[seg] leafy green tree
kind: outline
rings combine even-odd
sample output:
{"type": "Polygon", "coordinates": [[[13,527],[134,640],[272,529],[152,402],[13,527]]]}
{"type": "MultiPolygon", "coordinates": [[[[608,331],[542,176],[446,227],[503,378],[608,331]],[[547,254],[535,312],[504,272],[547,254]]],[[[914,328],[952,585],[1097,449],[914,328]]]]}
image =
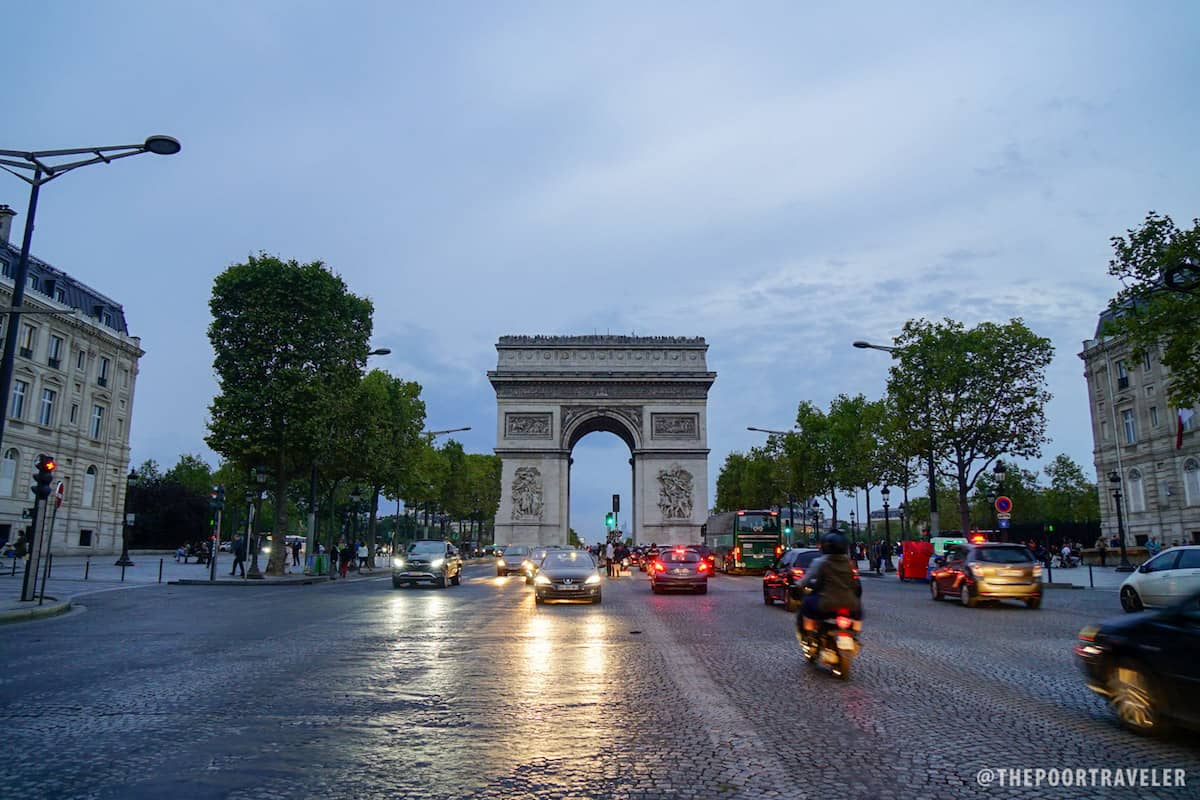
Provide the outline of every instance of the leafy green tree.
{"type": "Polygon", "coordinates": [[[211,448],[246,471],[259,464],[269,469],[276,509],[267,574],[277,575],[283,572],[286,557],[283,534],[290,475],[308,470],[327,441],[328,424],[340,398],[355,390],[366,359],[371,328],[372,303],[349,292],[344,282],[319,262],[303,264],[263,254],[228,268],[215,279],[210,305],[213,320],[208,332],[215,354],[214,364],[220,390],[212,403],[206,441],[211,448]]]}
{"type": "Polygon", "coordinates": [[[1167,395],[1177,408],[1191,408],[1200,404],[1200,296],[1200,219],[1193,219],[1193,228],[1179,230],[1170,217],[1150,212],[1141,226],[1127,231],[1127,236],[1112,237],[1114,256],[1109,263],[1109,274],[1121,280],[1123,287],[1109,306],[1117,314],[1105,334],[1126,336],[1135,354],[1159,351],[1162,364],[1170,369],[1167,395]],[[1167,281],[1175,284],[1178,290],[1168,289],[1167,281]]]}
{"type": "Polygon", "coordinates": [[[785,447],[791,447],[791,461],[802,466],[806,485],[810,486],[813,496],[823,496],[831,510],[831,525],[836,525],[838,517],[837,507],[839,490],[848,470],[845,465],[849,459],[836,452],[839,433],[836,427],[845,423],[841,418],[833,419],[810,402],[804,400],[799,404],[796,420],[797,430],[786,437],[785,447]]]}
{"type": "Polygon", "coordinates": [[[1076,523],[1086,523],[1100,519],[1098,488],[1095,483],[1088,480],[1082,468],[1066,454],[1058,454],[1044,471],[1051,484],[1044,492],[1044,514],[1046,520],[1076,523]]]}
{"type": "Polygon", "coordinates": [[[476,527],[474,541],[482,541],[484,523],[489,520],[494,521],[501,497],[501,459],[493,454],[473,454],[466,454],[470,518],[476,527]]]}
{"type": "Polygon", "coordinates": [[[908,321],[897,338],[888,387],[900,416],[912,420],[923,420],[939,460],[939,471],[955,483],[962,530],[970,530],[970,492],[980,475],[1001,455],[1025,458],[1039,457],[1046,438],[1045,406],[1050,398],[1044,374],[1054,353],[1050,341],[1033,333],[1019,318],[1002,325],[986,321],[970,329],[952,319],[936,324],[923,319],[908,321]]]}
{"type": "Polygon", "coordinates": [[[179,461],[163,476],[164,480],[177,483],[196,493],[207,494],[215,484],[211,467],[199,456],[190,454],[181,456],[179,461]]]}

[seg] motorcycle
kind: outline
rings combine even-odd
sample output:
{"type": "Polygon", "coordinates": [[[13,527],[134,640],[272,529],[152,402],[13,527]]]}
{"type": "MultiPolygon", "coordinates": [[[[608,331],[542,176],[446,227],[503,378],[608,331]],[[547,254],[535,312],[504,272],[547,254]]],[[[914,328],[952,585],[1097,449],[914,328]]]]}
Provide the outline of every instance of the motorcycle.
{"type": "Polygon", "coordinates": [[[804,631],[801,627],[795,632],[803,654],[808,663],[828,666],[835,677],[845,680],[849,679],[851,662],[861,648],[855,623],[850,617],[848,609],[840,609],[833,616],[820,620],[816,631],[804,631]]]}

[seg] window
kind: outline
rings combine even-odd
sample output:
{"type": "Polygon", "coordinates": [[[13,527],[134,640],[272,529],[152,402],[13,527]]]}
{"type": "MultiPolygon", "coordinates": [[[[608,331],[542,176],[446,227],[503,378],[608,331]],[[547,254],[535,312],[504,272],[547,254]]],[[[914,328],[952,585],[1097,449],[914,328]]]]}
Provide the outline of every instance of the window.
{"type": "Polygon", "coordinates": [[[123,433],[124,429],[124,421],[122,418],[118,418],[113,433],[117,437],[121,437],[123,433]]]}
{"type": "Polygon", "coordinates": [[[22,419],[24,415],[24,409],[25,399],[28,393],[29,387],[28,381],[14,380],[12,397],[10,403],[10,417],[16,419],[22,419]]]}
{"type": "Polygon", "coordinates": [[[1145,394],[1148,398],[1155,394],[1155,388],[1153,384],[1145,386],[1145,394]]]}
{"type": "Polygon", "coordinates": [[[12,278],[11,270],[9,262],[6,260],[0,259],[0,272],[2,272],[3,276],[7,278],[12,278]]]}
{"type": "Polygon", "coordinates": [[[48,364],[53,368],[58,368],[61,364],[64,341],[62,337],[52,334],[49,339],[48,356],[48,364]]]}
{"type": "Polygon", "coordinates": [[[129,384],[129,371],[124,368],[119,368],[119,374],[120,386],[123,388],[127,388],[129,384]]]}
{"type": "Polygon", "coordinates": [[[1149,573],[1163,571],[1174,569],[1180,552],[1181,551],[1175,550],[1162,553],[1146,562],[1140,571],[1149,573]]]}
{"type": "Polygon", "coordinates": [[[1120,359],[1117,363],[1117,372],[1118,376],[1117,385],[1119,389],[1123,389],[1128,388],[1130,384],[1128,372],[1124,361],[1120,359]]]}
{"type": "Polygon", "coordinates": [[[1126,444],[1135,444],[1137,440],[1136,429],[1136,422],[1133,409],[1124,409],[1121,413],[1126,444]]]}
{"type": "Polygon", "coordinates": [[[92,547],[93,531],[89,529],[80,529],[78,543],[82,547],[92,547]]]}
{"type": "Polygon", "coordinates": [[[1148,371],[1151,369],[1151,359],[1149,351],[1144,353],[1142,358],[1143,362],[1144,369],[1148,371]]]}
{"type": "Polygon", "coordinates": [[[1106,421],[1101,421],[1101,432],[1102,440],[1107,441],[1111,439],[1111,434],[1108,422],[1106,421]]]}
{"type": "Polygon", "coordinates": [[[1189,432],[1195,429],[1197,414],[1194,410],[1188,409],[1180,411],[1179,415],[1183,420],[1182,428],[1185,432],[1189,432]]]}
{"type": "Polygon", "coordinates": [[[1158,408],[1157,406],[1151,406],[1149,410],[1150,421],[1153,428],[1157,428],[1160,427],[1160,420],[1158,408]]]}
{"type": "Polygon", "coordinates": [[[84,350],[77,351],[76,369],[81,371],[86,370],[86,362],[87,356],[84,350]]]}
{"type": "Polygon", "coordinates": [[[1183,467],[1184,478],[1185,504],[1190,506],[1195,505],[1200,505],[1200,461],[1195,458],[1188,458],[1183,467]]]}
{"type": "Polygon", "coordinates": [[[79,406],[77,403],[73,403],[70,410],[69,419],[69,423],[73,425],[77,424],[78,420],[78,416],[79,406]]]}
{"type": "Polygon", "coordinates": [[[5,452],[3,460],[0,463],[0,495],[7,497],[12,497],[16,472],[19,459],[18,451],[14,448],[11,448],[5,452]]]}
{"type": "Polygon", "coordinates": [[[37,276],[33,275],[29,275],[27,278],[27,288],[31,290],[37,291],[39,288],[39,280],[37,276]]]}
{"type": "Polygon", "coordinates": [[[92,439],[100,439],[103,431],[104,408],[98,405],[94,405],[92,414],[90,432],[92,439]]]}
{"type": "Polygon", "coordinates": [[[102,324],[108,327],[114,327],[113,318],[112,314],[106,311],[102,313],[102,324]]]}
{"type": "Polygon", "coordinates": [[[37,339],[37,329],[34,325],[25,324],[22,328],[21,336],[19,340],[20,356],[27,358],[32,358],[37,339]]]}
{"type": "Polygon", "coordinates": [[[83,507],[92,507],[95,500],[95,493],[97,477],[97,471],[95,466],[89,466],[86,472],[85,477],[83,491],[83,507]]]}
{"type": "Polygon", "coordinates": [[[1127,504],[1129,513],[1139,513],[1145,511],[1145,502],[1143,478],[1141,471],[1135,468],[1130,470],[1129,474],[1127,504]]]}
{"type": "Polygon", "coordinates": [[[110,362],[109,358],[101,357],[99,361],[97,384],[103,387],[107,386],[110,362]]]}
{"type": "Polygon", "coordinates": [[[58,303],[66,304],[66,295],[65,290],[61,287],[56,287],[54,294],[54,298],[58,303]]]}
{"type": "Polygon", "coordinates": [[[1182,570],[1187,569],[1200,569],[1200,549],[1194,549],[1179,550],[1179,560],[1176,565],[1176,569],[1182,570]]]}
{"type": "Polygon", "coordinates": [[[56,398],[56,392],[48,388],[44,388],[42,393],[41,404],[39,415],[39,424],[48,427],[53,424],[54,416],[54,410],[56,398]]]}

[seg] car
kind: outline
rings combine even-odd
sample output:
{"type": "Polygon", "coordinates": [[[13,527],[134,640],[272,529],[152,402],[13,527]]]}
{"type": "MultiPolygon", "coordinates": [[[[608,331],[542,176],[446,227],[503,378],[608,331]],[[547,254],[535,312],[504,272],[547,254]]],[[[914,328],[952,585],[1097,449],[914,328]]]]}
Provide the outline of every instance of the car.
{"type": "Polygon", "coordinates": [[[404,553],[394,556],[392,560],[392,587],[413,586],[419,583],[428,583],[445,588],[451,585],[460,585],[462,561],[458,549],[447,541],[432,539],[413,540],[404,553]]]}
{"type": "Polygon", "coordinates": [[[706,561],[695,551],[681,546],[661,550],[649,571],[652,591],[656,594],[666,591],[679,590],[694,591],[702,594],[707,593],[708,581],[711,569],[706,561]]]}
{"type": "Polygon", "coordinates": [[[939,557],[931,574],[930,587],[932,600],[939,601],[948,595],[957,597],[964,606],[973,607],[982,600],[1020,599],[1031,609],[1040,608],[1042,593],[1042,566],[1025,545],[985,542],[972,544],[960,544],[952,546],[944,557],[939,557]]]}
{"type": "Polygon", "coordinates": [[[523,545],[508,545],[503,550],[502,554],[497,559],[497,577],[505,577],[510,573],[520,573],[524,571],[523,564],[530,555],[530,547],[523,545]]]}
{"type": "Polygon", "coordinates": [[[1200,591],[1165,609],[1118,617],[1081,629],[1075,649],[1077,662],[1084,674],[1088,687],[1108,701],[1123,726],[1140,734],[1164,733],[1176,726],[1200,730],[1200,591]]]}
{"type": "Polygon", "coordinates": [[[1160,553],[1142,564],[1122,583],[1119,594],[1122,607],[1128,612],[1136,612],[1148,607],[1163,607],[1172,605],[1200,590],[1200,545],[1172,547],[1160,553]]]}
{"type": "Polygon", "coordinates": [[[549,600],[586,600],[597,605],[602,602],[602,585],[596,562],[590,554],[583,550],[573,549],[553,549],[546,552],[533,579],[536,603],[540,605],[549,600]]]}
{"type": "Polygon", "coordinates": [[[715,574],[716,558],[714,551],[706,545],[700,544],[687,545],[687,548],[695,551],[708,563],[711,575],[715,574]]]}
{"type": "MultiPolygon", "coordinates": [[[[762,582],[763,598],[765,604],[772,605],[777,601],[782,602],[788,612],[795,612],[799,607],[801,599],[798,592],[804,581],[806,572],[814,560],[822,554],[818,548],[793,548],[786,551],[765,571],[762,582]]],[[[857,567],[853,571],[857,578],[857,567]]]]}
{"type": "Polygon", "coordinates": [[[522,570],[524,574],[526,585],[532,585],[538,566],[544,558],[549,549],[549,547],[534,547],[522,563],[522,570]]]}

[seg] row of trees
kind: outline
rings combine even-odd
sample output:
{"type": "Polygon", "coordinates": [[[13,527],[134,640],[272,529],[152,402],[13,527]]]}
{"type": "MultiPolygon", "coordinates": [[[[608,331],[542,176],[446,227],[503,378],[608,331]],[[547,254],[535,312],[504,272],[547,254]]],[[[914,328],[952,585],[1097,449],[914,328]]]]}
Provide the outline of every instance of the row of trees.
{"type": "Polygon", "coordinates": [[[499,468],[491,456],[468,456],[456,442],[435,450],[424,431],[425,409],[420,386],[375,369],[364,374],[373,322],[371,301],[351,293],[342,279],[319,261],[306,264],[262,254],[228,268],[215,279],[209,307],[213,318],[208,330],[220,390],[211,405],[206,443],[222,457],[221,475],[229,497],[238,498],[244,486],[249,492],[265,489],[270,499],[269,522],[274,537],[266,573],[281,574],[287,557],[283,545],[291,514],[323,515],[336,528],[336,515],[357,487],[369,516],[365,538],[373,554],[377,528],[376,510],[382,497],[400,498],[412,504],[436,505],[445,513],[480,523],[494,515],[499,496],[499,468]]]}
{"type": "MultiPolygon", "coordinates": [[[[950,502],[938,507],[957,509],[960,529],[969,530],[980,512],[978,498],[996,489],[991,469],[1000,458],[1037,458],[1046,439],[1045,405],[1051,397],[1045,387],[1045,372],[1054,352],[1049,340],[1033,333],[1019,318],[1004,324],[984,322],[970,329],[952,319],[934,323],[923,319],[908,321],[890,349],[893,359],[885,398],[870,401],[862,395],[838,395],[826,411],[805,400],[798,405],[795,430],[784,435],[772,435],[763,446],[729,455],[717,480],[716,511],[785,503],[787,496],[824,498],[832,513],[832,525],[838,525],[840,498],[860,490],[867,492],[869,517],[870,488],[886,485],[900,489],[911,519],[929,519],[929,501],[910,501],[907,490],[923,479],[928,452],[933,451],[938,482],[948,488],[950,502]]],[[[1096,509],[1095,487],[1084,480],[1082,471],[1062,455],[1047,471],[1054,494],[1043,497],[1045,510],[1079,516],[1096,509]]],[[[1036,485],[1036,476],[1012,469],[1011,488],[1036,485]]],[[[1022,514],[1042,507],[1031,502],[1022,514]]]]}

